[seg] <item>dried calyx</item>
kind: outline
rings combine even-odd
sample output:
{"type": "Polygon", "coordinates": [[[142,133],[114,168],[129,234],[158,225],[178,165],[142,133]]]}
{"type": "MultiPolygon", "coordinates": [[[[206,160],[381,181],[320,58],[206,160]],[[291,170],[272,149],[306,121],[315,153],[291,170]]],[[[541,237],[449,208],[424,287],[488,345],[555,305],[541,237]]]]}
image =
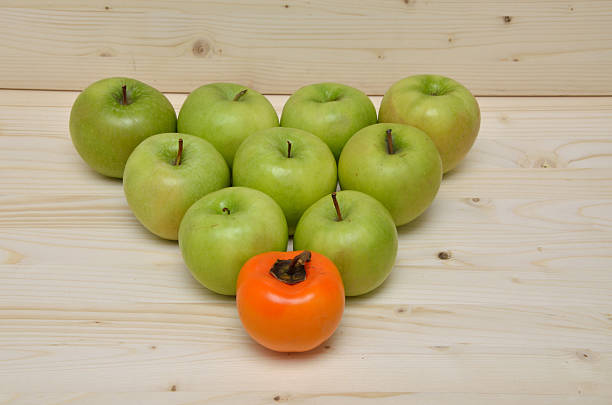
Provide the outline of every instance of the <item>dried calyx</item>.
{"type": "Polygon", "coordinates": [[[270,274],[280,281],[290,285],[298,284],[306,279],[306,273],[305,264],[311,260],[311,251],[304,251],[297,255],[292,259],[288,260],[277,260],[270,270],[270,274]]]}

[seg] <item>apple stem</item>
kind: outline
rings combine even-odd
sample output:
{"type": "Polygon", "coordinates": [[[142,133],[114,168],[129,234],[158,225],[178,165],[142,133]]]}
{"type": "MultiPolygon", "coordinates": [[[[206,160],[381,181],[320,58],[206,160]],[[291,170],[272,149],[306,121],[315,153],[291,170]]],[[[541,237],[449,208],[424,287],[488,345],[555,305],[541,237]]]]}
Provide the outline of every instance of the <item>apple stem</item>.
{"type": "Polygon", "coordinates": [[[291,153],[292,143],[288,140],[287,139],[288,148],[287,157],[290,158],[291,158],[291,153]]]}
{"type": "Polygon", "coordinates": [[[122,103],[123,105],[127,105],[128,104],[127,99],[127,90],[126,85],[123,85],[122,88],[122,103]]]}
{"type": "Polygon", "coordinates": [[[341,221],[343,220],[338,202],[336,196],[336,192],[334,192],[331,194],[333,202],[337,215],[337,221],[341,221]]]}
{"type": "Polygon", "coordinates": [[[179,138],[178,143],[178,150],[176,158],[174,164],[175,166],[181,164],[181,160],[183,149],[183,139],[181,138],[179,138]]]}
{"type": "Polygon", "coordinates": [[[392,131],[391,129],[387,129],[386,132],[386,139],[388,154],[394,154],[393,142],[392,137],[392,131]]]}
{"type": "Polygon", "coordinates": [[[238,101],[242,96],[246,94],[248,89],[244,89],[237,93],[233,100],[234,101],[238,101]]]}
{"type": "Polygon", "coordinates": [[[230,215],[230,210],[226,207],[225,206],[222,210],[222,211],[228,213],[226,214],[230,215]]]}

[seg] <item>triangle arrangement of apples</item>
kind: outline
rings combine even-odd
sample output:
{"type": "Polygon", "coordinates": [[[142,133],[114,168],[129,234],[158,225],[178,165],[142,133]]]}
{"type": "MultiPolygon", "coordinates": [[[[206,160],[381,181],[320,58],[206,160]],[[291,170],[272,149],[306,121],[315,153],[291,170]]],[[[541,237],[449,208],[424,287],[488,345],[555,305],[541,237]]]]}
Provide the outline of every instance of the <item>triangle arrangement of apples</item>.
{"type": "Polygon", "coordinates": [[[354,87],[330,82],[307,85],[297,90],[286,102],[280,120],[268,99],[253,89],[234,83],[212,83],[199,87],[187,97],[178,116],[164,94],[139,80],[121,77],[108,78],[93,83],[78,96],[71,110],[69,127],[74,148],[92,169],[105,176],[121,178],[127,202],[140,223],[158,237],[177,241],[187,267],[198,282],[215,293],[236,296],[239,315],[248,334],[260,344],[277,351],[306,351],[318,346],[333,334],[341,319],[346,296],[362,295],[379,287],[389,275],[395,263],[398,248],[397,227],[409,223],[424,212],[436,196],[444,174],[456,167],[472,147],[480,127],[480,106],[469,90],[451,78],[434,75],[415,75],[396,81],[384,95],[378,114],[368,96],[354,87]],[[291,234],[295,252],[285,252],[291,234]]]}

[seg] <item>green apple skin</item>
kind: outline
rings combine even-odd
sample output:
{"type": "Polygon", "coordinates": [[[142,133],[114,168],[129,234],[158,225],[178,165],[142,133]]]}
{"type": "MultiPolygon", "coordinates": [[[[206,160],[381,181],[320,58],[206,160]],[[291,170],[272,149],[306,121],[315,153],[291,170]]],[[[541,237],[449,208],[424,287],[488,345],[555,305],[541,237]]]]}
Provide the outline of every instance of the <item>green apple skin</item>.
{"type": "Polygon", "coordinates": [[[260,130],[279,126],[279,121],[276,112],[267,98],[256,91],[238,84],[228,83],[212,83],[200,87],[192,92],[185,101],[179,113],[178,122],[178,132],[192,134],[203,138],[212,143],[223,156],[231,169],[236,151],[242,142],[250,135],[260,130]],[[245,89],[248,91],[235,102],[234,99],[238,93],[245,89]]]}
{"type": "Polygon", "coordinates": [[[338,169],[340,186],[344,189],[361,191],[375,198],[385,206],[398,226],[408,223],[425,211],[437,194],[442,178],[442,162],[435,144],[426,133],[414,127],[400,124],[382,123],[363,128],[351,138],[344,148],[339,161],[338,169]],[[386,140],[387,129],[391,129],[394,153],[389,155],[386,140]]]}
{"type": "Polygon", "coordinates": [[[376,111],[374,106],[366,94],[355,88],[341,84],[328,82],[308,85],[299,89],[289,98],[284,107],[281,117],[281,126],[297,128],[313,133],[324,141],[338,160],[341,151],[348,139],[361,128],[377,123],[376,111]]]}
{"type": "Polygon", "coordinates": [[[204,286],[217,293],[227,295],[235,295],[237,277],[241,268],[247,260],[258,254],[270,251],[286,251],[288,239],[286,220],[281,209],[271,197],[259,191],[244,187],[230,187],[207,194],[191,206],[184,216],[179,229],[179,245],[185,262],[194,277],[204,286]],[[223,208],[229,209],[228,214],[223,208]]]}
{"type": "Polygon", "coordinates": [[[187,209],[195,202],[205,195],[230,185],[230,174],[228,166],[219,152],[208,142],[198,137],[185,134],[170,133],[155,135],[146,139],[133,151],[126,164],[123,181],[124,190],[127,201],[137,219],[151,232],[164,239],[177,240],[179,225],[187,209]],[[175,165],[179,139],[184,140],[180,163],[175,165]]]}
{"type": "Polygon", "coordinates": [[[324,197],[308,208],[297,225],[293,243],[294,250],[311,250],[322,254],[331,259],[338,268],[342,276],[346,295],[353,296],[364,294],[380,286],[392,270],[396,258],[398,245],[397,231],[391,216],[381,203],[366,194],[356,191],[337,191],[337,198],[343,219],[339,221],[330,195],[324,197]]]}
{"type": "Polygon", "coordinates": [[[175,132],[177,122],[175,110],[169,101],[162,93],[150,86],[137,80],[123,77],[115,77],[101,80],[90,85],[76,98],[71,111],[69,125],[72,141],[79,154],[87,164],[100,174],[111,177],[122,178],[125,165],[131,153],[141,141],[155,134],[175,132]],[[122,104],[122,85],[126,86],[128,105],[122,104]]]}
{"type": "Polygon", "coordinates": [[[446,77],[435,75],[417,75],[402,79],[391,86],[384,96],[379,111],[379,122],[407,124],[421,129],[431,137],[436,145],[442,159],[444,173],[454,169],[470,150],[478,134],[480,126],[480,111],[478,103],[469,90],[454,80],[446,77]]]}
{"type": "Polygon", "coordinates": [[[257,189],[271,196],[281,207],[287,220],[289,233],[293,234],[298,221],[305,210],[322,197],[336,190],[337,182],[337,170],[335,158],[325,143],[313,134],[294,128],[276,127],[257,132],[244,141],[236,153],[233,170],[233,185],[257,189]],[[291,157],[288,157],[288,141],[291,142],[291,157]]]}

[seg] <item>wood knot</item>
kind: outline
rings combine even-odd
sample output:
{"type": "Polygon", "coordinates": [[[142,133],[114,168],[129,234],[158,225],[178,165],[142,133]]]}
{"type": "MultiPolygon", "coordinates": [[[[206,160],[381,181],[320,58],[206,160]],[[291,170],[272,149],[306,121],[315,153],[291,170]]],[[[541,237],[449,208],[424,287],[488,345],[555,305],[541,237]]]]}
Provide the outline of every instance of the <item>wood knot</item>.
{"type": "Polygon", "coordinates": [[[289,6],[290,5],[286,4],[285,3],[284,8],[289,8],[289,6]]]}
{"type": "Polygon", "coordinates": [[[170,391],[174,392],[178,390],[177,389],[176,385],[172,385],[170,389],[170,391]]]}
{"type": "Polygon", "coordinates": [[[535,161],[533,167],[546,169],[549,168],[554,168],[556,167],[556,163],[552,160],[547,158],[543,158],[535,161]]]}
{"type": "Polygon", "coordinates": [[[325,345],[324,347],[325,349],[329,349],[332,347],[329,345],[325,345]]]}
{"type": "Polygon", "coordinates": [[[109,6],[105,6],[105,8],[104,6],[105,10],[109,10],[112,8],[109,6]]]}
{"type": "Polygon", "coordinates": [[[439,255],[437,255],[440,260],[447,260],[451,258],[451,252],[449,251],[442,251],[437,254],[439,255]]]}
{"type": "Polygon", "coordinates": [[[208,42],[203,40],[198,40],[194,42],[192,47],[192,51],[195,56],[202,57],[206,56],[210,51],[210,46],[208,42]]]}
{"type": "Polygon", "coordinates": [[[277,395],[273,397],[273,400],[277,402],[280,401],[281,398],[280,395],[277,395]]]}
{"type": "Polygon", "coordinates": [[[577,357],[581,360],[586,361],[590,361],[594,360],[594,354],[589,350],[581,350],[576,352],[577,357]]]}
{"type": "Polygon", "coordinates": [[[512,17],[510,16],[504,16],[503,19],[505,24],[507,24],[511,23],[512,19],[512,17]]]}
{"type": "Polygon", "coordinates": [[[116,51],[111,48],[104,48],[99,51],[99,56],[102,57],[113,57],[116,55],[116,51]]]}
{"type": "Polygon", "coordinates": [[[23,255],[13,250],[10,250],[6,248],[0,248],[0,263],[5,264],[16,264],[20,262],[24,259],[23,255]]]}
{"type": "Polygon", "coordinates": [[[468,206],[475,207],[481,209],[489,208],[493,207],[493,203],[491,199],[487,198],[477,197],[473,197],[471,198],[469,197],[465,199],[465,201],[468,206]]]}

